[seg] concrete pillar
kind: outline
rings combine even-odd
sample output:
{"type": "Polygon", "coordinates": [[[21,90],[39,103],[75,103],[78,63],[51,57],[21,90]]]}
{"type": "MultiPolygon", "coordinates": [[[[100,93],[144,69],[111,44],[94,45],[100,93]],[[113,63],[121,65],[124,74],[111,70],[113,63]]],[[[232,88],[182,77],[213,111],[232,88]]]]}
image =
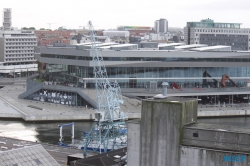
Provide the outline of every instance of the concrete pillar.
{"type": "Polygon", "coordinates": [[[130,166],[139,166],[140,162],[140,128],[140,119],[136,119],[136,120],[127,121],[128,132],[127,149],[127,151],[130,153],[127,153],[127,165],[130,166]]]}
{"type": "Polygon", "coordinates": [[[160,100],[143,100],[142,103],[141,124],[140,131],[140,166],[176,166],[180,165],[180,146],[179,146],[182,142],[182,137],[183,125],[196,122],[197,120],[197,109],[198,103],[197,99],[180,98],[172,97],[166,99],[160,100]]]}
{"type": "Polygon", "coordinates": [[[87,82],[85,79],[84,83],[84,87],[86,90],[86,86],[87,82]]]}

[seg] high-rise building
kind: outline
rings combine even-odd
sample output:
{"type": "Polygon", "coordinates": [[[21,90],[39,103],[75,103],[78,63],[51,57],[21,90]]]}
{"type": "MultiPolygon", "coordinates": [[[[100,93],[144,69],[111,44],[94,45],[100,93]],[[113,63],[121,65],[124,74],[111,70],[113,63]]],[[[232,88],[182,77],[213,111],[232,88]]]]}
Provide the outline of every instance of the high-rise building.
{"type": "Polygon", "coordinates": [[[156,33],[167,33],[168,31],[168,21],[166,19],[162,19],[162,17],[160,20],[156,20],[154,24],[154,29],[156,33]]]}
{"type": "Polygon", "coordinates": [[[9,8],[4,8],[3,13],[3,30],[10,30],[11,28],[12,23],[11,22],[11,11],[13,11],[9,8]]]}
{"type": "Polygon", "coordinates": [[[201,20],[200,22],[187,22],[186,27],[184,27],[184,40],[186,44],[207,44],[208,46],[219,45],[224,45],[231,46],[232,51],[233,50],[249,50],[250,48],[250,29],[245,29],[240,28],[241,23],[217,23],[212,20],[208,18],[208,19],[201,20]]]}
{"type": "Polygon", "coordinates": [[[7,75],[15,76],[15,74],[20,74],[24,73],[27,75],[31,72],[37,71],[37,66],[39,66],[35,63],[36,59],[34,57],[34,47],[37,46],[37,39],[33,31],[27,30],[26,31],[22,30],[17,30],[16,28],[12,28],[11,25],[11,9],[4,9],[3,24],[3,26],[0,31],[0,74],[4,76],[9,76],[7,75]]]}

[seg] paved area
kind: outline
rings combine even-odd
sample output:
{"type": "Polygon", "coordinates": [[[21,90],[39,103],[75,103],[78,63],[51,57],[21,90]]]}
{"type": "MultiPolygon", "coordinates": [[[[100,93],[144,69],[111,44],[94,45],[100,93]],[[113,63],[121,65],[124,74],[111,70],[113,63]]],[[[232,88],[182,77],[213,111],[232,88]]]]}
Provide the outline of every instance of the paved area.
{"type": "MultiPolygon", "coordinates": [[[[18,95],[22,93],[26,90],[26,86],[18,84],[16,85],[10,85],[6,86],[0,90],[0,107],[4,108],[0,110],[0,117],[17,118],[21,118],[27,121],[46,121],[55,120],[59,121],[68,120],[93,120],[95,111],[97,111],[92,108],[80,107],[76,107],[70,106],[51,103],[35,101],[31,100],[19,99],[18,95]],[[34,108],[29,107],[29,105],[37,107],[42,109],[42,110],[34,108]]],[[[131,101],[128,97],[124,97],[125,104],[121,107],[123,111],[128,114],[129,118],[140,118],[141,105],[140,101],[135,99],[131,101]]],[[[86,90],[85,93],[95,100],[95,90],[86,90]]]]}
{"type": "MultiPolygon", "coordinates": [[[[120,105],[121,108],[123,112],[124,112],[129,115],[129,118],[140,118],[141,106],[141,101],[137,99],[130,98],[123,96],[122,98],[124,102],[124,103],[120,105]]],[[[90,98],[96,102],[97,102],[96,94],[96,90],[94,89],[80,89],[86,94],[90,97],[90,98]]]]}
{"type": "MultiPolygon", "coordinates": [[[[95,111],[97,111],[92,108],[80,107],[75,107],[64,105],[35,101],[32,100],[18,99],[18,95],[22,93],[26,90],[25,84],[15,84],[6,86],[0,90],[0,117],[5,118],[21,118],[27,121],[50,121],[81,120],[93,120],[95,111]],[[42,109],[27,107],[31,105],[42,109]]],[[[198,106],[198,116],[241,116],[250,115],[250,106],[246,104],[244,105],[236,104],[238,105],[228,105],[224,107],[222,105],[218,106],[198,106]]],[[[123,96],[124,103],[121,107],[124,112],[128,114],[129,118],[140,118],[141,106],[141,100],[133,99],[123,96]]],[[[95,89],[82,89],[89,97],[96,101],[95,93],[95,89]]],[[[148,91],[153,94],[156,93],[160,93],[160,90],[154,91],[148,91]]],[[[127,89],[126,92],[132,91],[131,89],[127,89]]],[[[145,91],[145,89],[141,89],[141,91],[145,91]]],[[[135,93],[138,90],[134,89],[135,93]]]]}
{"type": "Polygon", "coordinates": [[[12,112],[14,114],[18,117],[18,114],[20,114],[19,117],[24,119],[26,121],[32,121],[55,120],[92,120],[94,117],[95,110],[89,108],[81,107],[73,107],[51,103],[41,102],[22,99],[18,99],[18,95],[24,92],[26,87],[22,85],[12,85],[8,86],[3,87],[5,88],[0,89],[0,104],[6,108],[4,109],[0,109],[0,117],[9,117],[10,113],[8,111],[12,112]],[[34,106],[44,109],[42,110],[34,108],[28,107],[30,105],[34,106]]]}
{"type": "Polygon", "coordinates": [[[22,84],[20,85],[26,84],[26,82],[27,78],[33,77],[31,76],[28,77],[23,77],[19,78],[21,77],[11,78],[6,78],[0,77],[0,86],[3,86],[15,84],[22,84]]]}

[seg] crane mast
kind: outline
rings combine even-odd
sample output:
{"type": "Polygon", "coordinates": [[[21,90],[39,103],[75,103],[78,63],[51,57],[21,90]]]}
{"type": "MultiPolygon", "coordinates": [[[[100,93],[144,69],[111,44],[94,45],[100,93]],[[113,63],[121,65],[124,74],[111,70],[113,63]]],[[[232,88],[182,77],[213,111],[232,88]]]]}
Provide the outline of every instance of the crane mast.
{"type": "Polygon", "coordinates": [[[109,81],[101,50],[97,46],[95,39],[95,32],[91,21],[89,21],[90,34],[91,38],[91,43],[92,47],[91,50],[93,66],[93,71],[95,79],[95,84],[98,110],[95,114],[96,125],[92,127],[91,131],[85,134],[84,139],[85,143],[84,148],[84,156],[86,156],[86,152],[90,149],[93,151],[101,152],[105,152],[126,146],[127,130],[125,120],[128,118],[120,108],[120,104],[124,104],[123,103],[122,97],[119,85],[116,81],[112,81],[114,82],[109,81]]]}
{"type": "Polygon", "coordinates": [[[95,120],[98,121],[107,121],[111,122],[119,120],[124,120],[122,119],[126,118],[123,112],[121,111],[120,104],[124,104],[121,95],[120,88],[117,82],[116,81],[112,82],[109,81],[105,65],[103,59],[102,52],[97,47],[97,45],[95,39],[95,35],[93,26],[91,21],[89,21],[90,31],[92,50],[91,48],[93,67],[93,71],[95,79],[95,83],[96,93],[97,99],[98,111],[95,115],[95,120]]]}

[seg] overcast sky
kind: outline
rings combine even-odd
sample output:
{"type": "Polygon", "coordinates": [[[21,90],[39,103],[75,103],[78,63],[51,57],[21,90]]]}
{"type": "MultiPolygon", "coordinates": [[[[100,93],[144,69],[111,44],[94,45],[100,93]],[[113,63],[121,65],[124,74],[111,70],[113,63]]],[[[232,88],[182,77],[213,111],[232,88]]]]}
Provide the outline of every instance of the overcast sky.
{"type": "Polygon", "coordinates": [[[208,18],[212,19],[216,22],[229,22],[242,23],[241,28],[250,28],[250,0],[0,0],[1,8],[12,8],[12,26],[20,28],[21,27],[49,28],[48,23],[57,23],[55,24],[51,24],[51,28],[55,29],[61,26],[65,26],[67,28],[79,28],[79,26],[86,26],[89,19],[90,21],[91,19],[95,29],[105,28],[106,29],[113,28],[113,29],[120,25],[137,26],[149,26],[153,27],[155,20],[162,18],[168,19],[169,27],[184,27],[188,21],[199,21],[202,19],[208,18]]]}

